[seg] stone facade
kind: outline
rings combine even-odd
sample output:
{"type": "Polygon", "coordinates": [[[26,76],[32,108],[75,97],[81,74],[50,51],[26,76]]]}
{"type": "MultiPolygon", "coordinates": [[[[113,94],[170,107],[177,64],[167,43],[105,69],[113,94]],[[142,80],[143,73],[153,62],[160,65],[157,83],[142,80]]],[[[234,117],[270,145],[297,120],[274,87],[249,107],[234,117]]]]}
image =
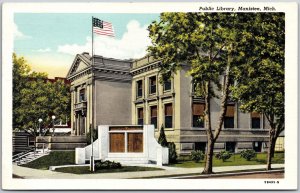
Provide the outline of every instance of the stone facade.
{"type": "MultiPolygon", "coordinates": [[[[161,84],[159,80],[160,76],[158,67],[159,62],[148,56],[142,58],[137,60],[121,60],[106,58],[99,56],[94,57],[94,67],[91,66],[91,58],[87,53],[83,53],[76,56],[67,78],[71,81],[72,95],[72,126],[74,135],[84,135],[88,130],[89,124],[92,123],[93,112],[95,113],[94,120],[94,124],[99,125],[121,125],[130,124],[137,125],[146,124],[151,124],[155,125],[155,136],[158,137],[160,126],[164,124],[167,140],[176,144],[177,152],[182,155],[187,154],[196,149],[205,150],[206,146],[206,133],[202,122],[198,122],[202,112],[203,106],[203,100],[194,94],[191,77],[187,75],[188,66],[183,66],[182,70],[174,74],[170,82],[161,84]],[[80,102],[80,89],[86,88],[86,100],[80,102]],[[92,77],[95,77],[95,87],[92,86],[92,77]],[[96,93],[92,101],[92,90],[96,93]]],[[[215,147],[216,151],[227,150],[238,152],[244,149],[254,149],[257,151],[265,151],[268,145],[268,126],[267,122],[263,116],[253,113],[242,113],[239,109],[237,104],[233,103],[229,103],[230,107],[226,115],[226,122],[215,147]]],[[[211,104],[211,109],[212,123],[213,127],[217,124],[220,108],[220,101],[217,99],[212,99],[211,104]]]]}

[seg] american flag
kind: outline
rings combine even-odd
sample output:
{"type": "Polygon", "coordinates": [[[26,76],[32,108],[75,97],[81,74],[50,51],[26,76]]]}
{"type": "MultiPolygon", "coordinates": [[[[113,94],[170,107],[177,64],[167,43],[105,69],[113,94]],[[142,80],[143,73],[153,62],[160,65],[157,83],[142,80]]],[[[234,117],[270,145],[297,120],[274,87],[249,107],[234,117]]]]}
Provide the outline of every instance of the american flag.
{"type": "Polygon", "coordinates": [[[116,36],[114,34],[114,30],[112,24],[96,18],[93,18],[93,32],[100,35],[112,36],[112,37],[116,36]]]}

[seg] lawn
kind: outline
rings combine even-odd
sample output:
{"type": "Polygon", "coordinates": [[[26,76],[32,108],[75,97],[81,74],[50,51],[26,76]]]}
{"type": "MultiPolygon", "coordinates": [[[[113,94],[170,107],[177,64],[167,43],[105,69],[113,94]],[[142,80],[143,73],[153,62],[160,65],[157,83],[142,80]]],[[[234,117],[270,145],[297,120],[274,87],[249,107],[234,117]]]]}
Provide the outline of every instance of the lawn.
{"type": "MultiPolygon", "coordinates": [[[[213,160],[213,166],[217,167],[220,166],[230,166],[249,165],[255,165],[266,164],[267,162],[267,154],[265,153],[258,153],[256,158],[251,159],[253,160],[247,161],[239,156],[241,155],[239,154],[234,154],[231,158],[224,162],[221,161],[223,160],[219,160],[214,157],[213,160]]],[[[200,167],[204,167],[204,161],[202,161],[198,163],[196,163],[192,161],[179,161],[179,162],[175,164],[171,164],[168,166],[175,167],[182,167],[187,168],[200,167]]],[[[277,163],[284,163],[284,153],[275,153],[275,155],[273,159],[272,158],[272,163],[276,164],[277,163]]]]}
{"type": "MultiPolygon", "coordinates": [[[[121,168],[111,169],[106,169],[96,170],[95,173],[110,173],[125,172],[129,172],[144,171],[148,171],[163,170],[163,169],[151,167],[147,167],[131,166],[122,166],[121,168]]],[[[66,173],[81,174],[91,174],[89,167],[90,166],[82,166],[78,167],[72,167],[58,168],[54,171],[66,173]]]]}
{"type": "Polygon", "coordinates": [[[64,165],[75,164],[75,151],[51,151],[50,154],[37,159],[29,163],[23,165],[21,166],[37,169],[41,169],[48,170],[49,168],[49,166],[53,166],[64,165]]]}

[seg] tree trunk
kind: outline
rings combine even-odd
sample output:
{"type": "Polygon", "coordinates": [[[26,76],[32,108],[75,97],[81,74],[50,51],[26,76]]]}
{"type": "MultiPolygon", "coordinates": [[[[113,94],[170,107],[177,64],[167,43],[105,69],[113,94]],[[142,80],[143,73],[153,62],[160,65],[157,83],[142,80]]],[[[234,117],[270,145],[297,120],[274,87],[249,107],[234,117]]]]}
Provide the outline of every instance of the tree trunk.
{"type": "Polygon", "coordinates": [[[207,81],[205,84],[205,124],[206,131],[207,137],[207,149],[205,157],[205,167],[202,173],[205,174],[209,174],[213,173],[212,170],[213,151],[214,149],[214,139],[211,126],[210,106],[210,81],[207,81]]]}
{"type": "Polygon", "coordinates": [[[208,142],[206,156],[205,167],[202,173],[203,174],[211,174],[214,172],[212,171],[213,165],[213,153],[215,141],[212,139],[208,140],[208,142]]]}
{"type": "Polygon", "coordinates": [[[274,156],[275,146],[276,139],[275,135],[275,131],[274,127],[273,130],[271,127],[270,133],[269,144],[267,163],[267,170],[271,170],[272,158],[274,156]]]}

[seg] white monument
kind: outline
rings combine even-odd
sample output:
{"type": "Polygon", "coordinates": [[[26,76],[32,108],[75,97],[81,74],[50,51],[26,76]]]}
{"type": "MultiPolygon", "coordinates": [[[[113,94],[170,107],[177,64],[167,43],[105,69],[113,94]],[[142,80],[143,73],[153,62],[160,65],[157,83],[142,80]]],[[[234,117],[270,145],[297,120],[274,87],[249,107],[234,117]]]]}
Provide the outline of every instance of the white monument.
{"type": "MultiPolygon", "coordinates": [[[[93,153],[95,160],[107,160],[119,162],[122,164],[142,164],[155,163],[158,165],[168,164],[169,159],[168,156],[168,148],[160,146],[156,140],[154,136],[154,125],[145,125],[141,126],[135,125],[99,125],[98,128],[98,138],[93,144],[93,153]]],[[[84,148],[76,148],[75,153],[75,164],[85,164],[86,161],[90,160],[92,150],[91,145],[84,148]]]]}

